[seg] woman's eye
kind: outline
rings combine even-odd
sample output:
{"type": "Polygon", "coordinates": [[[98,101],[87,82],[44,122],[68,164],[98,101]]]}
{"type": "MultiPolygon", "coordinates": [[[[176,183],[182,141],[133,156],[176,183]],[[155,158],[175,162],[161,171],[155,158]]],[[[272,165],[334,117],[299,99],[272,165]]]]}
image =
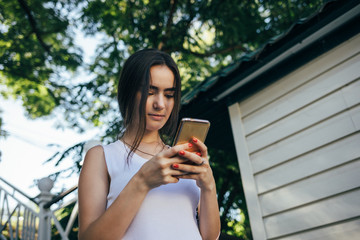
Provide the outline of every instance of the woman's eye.
{"type": "Polygon", "coordinates": [[[172,94],[168,94],[164,96],[166,96],[166,98],[173,98],[175,96],[172,94]]]}

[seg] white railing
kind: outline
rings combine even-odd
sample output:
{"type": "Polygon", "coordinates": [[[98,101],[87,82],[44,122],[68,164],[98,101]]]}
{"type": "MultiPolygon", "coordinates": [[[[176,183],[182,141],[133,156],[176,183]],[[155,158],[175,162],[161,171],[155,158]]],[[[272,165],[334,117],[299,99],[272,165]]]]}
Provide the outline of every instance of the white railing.
{"type": "Polygon", "coordinates": [[[31,203],[36,204],[36,201],[28,196],[17,188],[6,181],[4,179],[0,178],[2,184],[0,186],[0,235],[4,239],[3,233],[7,231],[7,236],[11,239],[36,239],[36,231],[38,223],[39,216],[34,207],[31,207],[27,204],[31,203]],[[28,203],[23,203],[26,201],[28,203]]]}
{"type": "Polygon", "coordinates": [[[77,197],[75,193],[77,186],[75,186],[68,190],[56,196],[50,193],[53,186],[52,180],[48,178],[43,178],[38,181],[38,186],[41,193],[35,198],[31,198],[20,190],[0,177],[0,239],[6,239],[15,240],[19,239],[28,240],[51,240],[51,229],[54,225],[60,235],[62,240],[67,240],[75,220],[76,220],[78,211],[77,202],[77,197]],[[64,230],[56,216],[56,212],[61,210],[75,202],[75,205],[73,209],[69,220],[64,230]],[[73,198],[54,209],[50,209],[60,201],[62,201],[71,194],[75,195],[73,198]]]}

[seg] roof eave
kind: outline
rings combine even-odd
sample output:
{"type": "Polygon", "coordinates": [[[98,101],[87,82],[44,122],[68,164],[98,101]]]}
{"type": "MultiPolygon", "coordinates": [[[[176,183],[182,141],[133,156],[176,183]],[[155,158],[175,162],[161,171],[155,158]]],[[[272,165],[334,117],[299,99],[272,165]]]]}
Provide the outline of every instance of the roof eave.
{"type": "Polygon", "coordinates": [[[357,6],[344,13],[335,19],[326,24],[325,26],[320,28],[316,31],[306,37],[302,39],[297,39],[297,42],[285,51],[279,55],[275,57],[245,77],[237,81],[237,83],[228,88],[224,91],[212,98],[212,100],[216,102],[221,100],[240,88],[259,76],[266,71],[274,67],[283,61],[297,53],[301,51],[312,44],[341,26],[355,18],[360,15],[360,5],[357,6]]]}

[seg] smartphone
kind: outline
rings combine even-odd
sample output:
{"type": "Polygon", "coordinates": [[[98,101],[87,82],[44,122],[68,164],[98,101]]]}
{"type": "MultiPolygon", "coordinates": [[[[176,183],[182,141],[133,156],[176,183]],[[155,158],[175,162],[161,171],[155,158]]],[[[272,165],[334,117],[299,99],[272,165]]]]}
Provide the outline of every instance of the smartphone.
{"type": "MultiPolygon", "coordinates": [[[[210,122],[208,120],[189,118],[183,118],[180,123],[177,131],[172,145],[174,146],[180,144],[191,142],[193,137],[197,138],[198,139],[204,143],[210,126],[210,122]]],[[[197,148],[194,144],[194,147],[190,150],[186,150],[189,151],[195,152],[199,150],[197,148]]]]}

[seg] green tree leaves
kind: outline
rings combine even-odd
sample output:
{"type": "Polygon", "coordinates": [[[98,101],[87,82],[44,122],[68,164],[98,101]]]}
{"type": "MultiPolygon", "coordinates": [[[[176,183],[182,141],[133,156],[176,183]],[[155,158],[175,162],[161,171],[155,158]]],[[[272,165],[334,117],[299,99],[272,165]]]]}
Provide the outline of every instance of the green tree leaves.
{"type": "Polygon", "coordinates": [[[11,96],[15,98],[20,98],[30,117],[34,118],[50,114],[55,107],[60,105],[63,98],[62,94],[68,92],[68,84],[57,75],[64,71],[74,71],[82,63],[81,52],[73,43],[73,36],[69,30],[70,20],[64,15],[70,11],[63,7],[66,3],[61,4],[54,1],[45,1],[37,0],[31,1],[19,0],[17,1],[13,0],[9,1],[1,0],[0,5],[0,84],[7,86],[6,90],[1,90],[1,94],[5,97],[11,96]]]}

